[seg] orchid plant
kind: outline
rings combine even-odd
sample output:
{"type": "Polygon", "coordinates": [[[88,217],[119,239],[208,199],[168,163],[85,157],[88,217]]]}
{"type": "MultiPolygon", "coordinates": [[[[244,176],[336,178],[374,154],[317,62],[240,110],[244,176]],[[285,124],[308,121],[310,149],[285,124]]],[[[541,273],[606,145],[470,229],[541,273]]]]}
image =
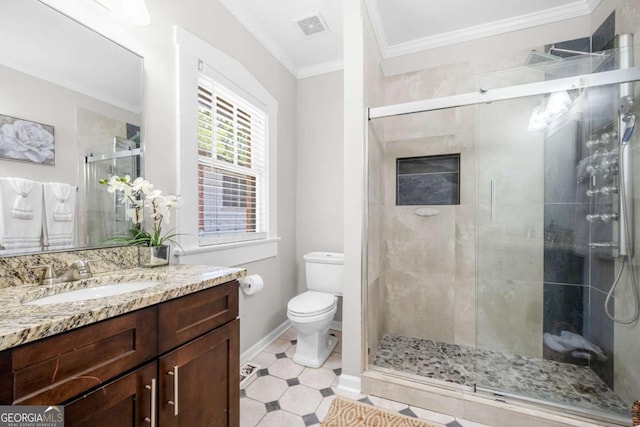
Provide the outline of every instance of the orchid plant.
{"type": "Polygon", "coordinates": [[[121,202],[128,205],[127,214],[132,220],[132,224],[130,228],[128,237],[117,237],[110,240],[125,242],[130,245],[149,246],[159,246],[169,243],[178,244],[174,238],[179,234],[170,232],[163,235],[162,230],[163,222],[169,224],[170,209],[178,204],[180,196],[174,195],[164,196],[160,190],[154,190],[153,185],[140,176],[132,181],[129,175],[122,176],[114,175],[107,179],[99,180],[100,184],[107,185],[108,193],[122,193],[121,202]],[[150,218],[152,222],[151,232],[143,229],[144,211],[145,206],[150,210],[150,218]]]}

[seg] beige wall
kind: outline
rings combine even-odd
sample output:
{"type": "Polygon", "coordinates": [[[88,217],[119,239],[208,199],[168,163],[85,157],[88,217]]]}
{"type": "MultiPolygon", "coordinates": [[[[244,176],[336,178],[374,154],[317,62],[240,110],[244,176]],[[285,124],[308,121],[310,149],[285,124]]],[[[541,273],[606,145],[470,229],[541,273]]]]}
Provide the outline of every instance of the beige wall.
{"type": "Polygon", "coordinates": [[[296,246],[297,280],[298,292],[305,288],[305,268],[302,256],[310,251],[320,251],[343,252],[343,152],[343,73],[339,71],[299,80],[297,94],[297,104],[296,179],[296,246]]]}

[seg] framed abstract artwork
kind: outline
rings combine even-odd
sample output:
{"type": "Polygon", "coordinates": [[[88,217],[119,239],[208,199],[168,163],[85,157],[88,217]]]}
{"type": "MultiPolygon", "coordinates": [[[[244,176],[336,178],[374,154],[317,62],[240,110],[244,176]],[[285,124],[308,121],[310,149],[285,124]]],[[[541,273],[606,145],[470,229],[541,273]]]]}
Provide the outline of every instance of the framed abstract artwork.
{"type": "Polygon", "coordinates": [[[50,165],[55,165],[55,151],[54,128],[53,126],[30,121],[0,114],[0,160],[4,159],[22,161],[39,164],[50,165]]]}

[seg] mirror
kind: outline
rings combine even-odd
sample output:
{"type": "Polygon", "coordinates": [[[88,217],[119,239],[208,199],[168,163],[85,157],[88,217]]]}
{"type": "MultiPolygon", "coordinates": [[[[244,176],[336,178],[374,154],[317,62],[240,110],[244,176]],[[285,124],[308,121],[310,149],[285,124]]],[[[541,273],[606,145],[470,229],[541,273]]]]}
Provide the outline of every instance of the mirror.
{"type": "MultiPolygon", "coordinates": [[[[75,213],[72,225],[63,223],[64,234],[73,229],[73,241],[44,241],[42,247],[12,250],[4,243],[0,255],[49,250],[71,249],[102,246],[123,221],[119,218],[114,198],[90,197],[96,194],[107,193],[105,187],[97,188],[96,180],[109,177],[109,173],[140,173],[142,156],[140,133],[142,115],[143,58],[37,0],[14,0],[4,3],[0,19],[0,31],[3,41],[0,48],[0,179],[0,192],[0,206],[4,213],[19,201],[20,191],[16,190],[16,177],[44,184],[43,218],[58,210],[75,213]],[[60,188],[47,183],[64,183],[75,187],[75,207],[70,197],[55,192],[60,188]],[[57,198],[47,212],[47,190],[57,198]],[[6,181],[16,194],[6,196],[6,181]],[[103,226],[111,221],[112,226],[103,226]]],[[[12,218],[0,220],[0,242],[10,241],[12,218]]]]}

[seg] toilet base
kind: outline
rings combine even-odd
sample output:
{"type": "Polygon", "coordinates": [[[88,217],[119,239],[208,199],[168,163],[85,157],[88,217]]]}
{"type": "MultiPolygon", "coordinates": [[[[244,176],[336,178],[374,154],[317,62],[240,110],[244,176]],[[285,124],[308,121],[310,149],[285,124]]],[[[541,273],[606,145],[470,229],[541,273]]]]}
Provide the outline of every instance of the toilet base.
{"type": "Polygon", "coordinates": [[[296,351],[292,359],[294,363],[313,368],[318,368],[322,366],[336,346],[338,340],[335,336],[327,334],[323,336],[319,334],[312,334],[305,336],[299,332],[296,347],[296,351]]]}

